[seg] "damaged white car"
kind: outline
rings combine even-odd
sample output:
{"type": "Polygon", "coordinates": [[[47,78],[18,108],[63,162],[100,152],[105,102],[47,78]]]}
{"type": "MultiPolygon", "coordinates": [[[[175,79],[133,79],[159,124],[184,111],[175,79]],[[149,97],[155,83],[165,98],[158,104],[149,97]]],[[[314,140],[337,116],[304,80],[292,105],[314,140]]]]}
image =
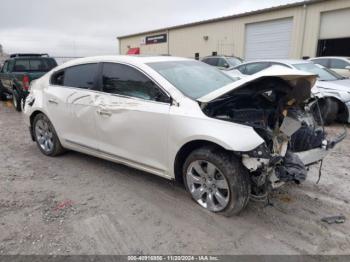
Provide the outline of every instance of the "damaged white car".
{"type": "Polygon", "coordinates": [[[322,129],[315,126],[313,119],[303,104],[310,96],[310,91],[316,76],[291,69],[267,70],[261,73],[236,81],[211,66],[189,59],[170,57],[144,57],[114,56],[77,59],[58,67],[33,83],[25,107],[26,118],[33,139],[43,154],[56,157],[67,149],[78,151],[123,164],[183,183],[195,201],[206,209],[226,215],[237,214],[246,206],[250,198],[264,198],[270,190],[287,182],[299,183],[305,180],[307,172],[306,166],[320,161],[331,147],[342,139],[343,135],[332,141],[326,138],[322,129]]]}

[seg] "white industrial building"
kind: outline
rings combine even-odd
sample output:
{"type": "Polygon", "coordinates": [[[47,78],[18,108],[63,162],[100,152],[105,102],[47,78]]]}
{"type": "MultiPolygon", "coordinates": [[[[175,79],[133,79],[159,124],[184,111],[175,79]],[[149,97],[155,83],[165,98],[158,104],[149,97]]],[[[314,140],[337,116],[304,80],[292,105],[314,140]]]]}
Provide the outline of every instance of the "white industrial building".
{"type": "Polygon", "coordinates": [[[273,58],[277,59],[310,57],[328,55],[337,55],[350,56],[350,0],[312,0],[280,6],[213,19],[128,35],[118,37],[120,54],[149,54],[168,55],[196,58],[217,54],[238,56],[248,60],[273,58]]]}

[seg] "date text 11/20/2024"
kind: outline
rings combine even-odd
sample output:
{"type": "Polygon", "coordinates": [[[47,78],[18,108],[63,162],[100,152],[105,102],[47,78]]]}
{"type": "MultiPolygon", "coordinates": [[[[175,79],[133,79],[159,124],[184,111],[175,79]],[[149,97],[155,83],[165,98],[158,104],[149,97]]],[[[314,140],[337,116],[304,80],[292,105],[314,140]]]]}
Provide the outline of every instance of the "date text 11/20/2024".
{"type": "Polygon", "coordinates": [[[215,256],[200,255],[196,256],[179,256],[165,255],[167,256],[158,255],[152,256],[142,255],[140,256],[128,256],[128,261],[219,261],[219,258],[215,256]]]}

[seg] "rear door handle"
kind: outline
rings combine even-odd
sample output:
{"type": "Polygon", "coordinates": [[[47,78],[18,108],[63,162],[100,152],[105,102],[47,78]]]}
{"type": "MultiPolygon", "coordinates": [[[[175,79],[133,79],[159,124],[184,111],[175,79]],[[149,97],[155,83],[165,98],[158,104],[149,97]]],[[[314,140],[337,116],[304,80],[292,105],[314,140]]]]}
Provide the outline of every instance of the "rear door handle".
{"type": "Polygon", "coordinates": [[[58,102],[54,99],[49,99],[48,102],[52,104],[58,104],[58,102]]]}

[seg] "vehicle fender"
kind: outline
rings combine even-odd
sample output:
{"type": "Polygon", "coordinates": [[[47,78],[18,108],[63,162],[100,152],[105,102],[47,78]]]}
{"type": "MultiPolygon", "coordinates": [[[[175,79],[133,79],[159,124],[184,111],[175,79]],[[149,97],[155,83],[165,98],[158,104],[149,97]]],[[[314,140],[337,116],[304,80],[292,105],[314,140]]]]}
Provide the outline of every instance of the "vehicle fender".
{"type": "MultiPolygon", "coordinates": [[[[169,136],[169,163],[171,167],[173,166],[177,154],[184,145],[192,141],[207,141],[218,145],[227,150],[235,152],[249,152],[265,142],[255,131],[252,127],[226,121],[205,117],[193,117],[193,118],[177,116],[172,116],[170,121],[169,136]]],[[[173,170],[170,167],[169,170],[173,170]]]]}
{"type": "MultiPolygon", "coordinates": [[[[39,111],[43,113],[50,118],[49,114],[48,113],[45,108],[44,103],[43,88],[39,85],[43,84],[39,81],[36,81],[35,84],[31,84],[31,89],[29,94],[28,97],[34,97],[35,99],[34,103],[30,106],[26,105],[24,111],[26,124],[30,127],[30,119],[33,114],[39,111]]],[[[27,97],[27,101],[30,100],[27,97]]]]}

